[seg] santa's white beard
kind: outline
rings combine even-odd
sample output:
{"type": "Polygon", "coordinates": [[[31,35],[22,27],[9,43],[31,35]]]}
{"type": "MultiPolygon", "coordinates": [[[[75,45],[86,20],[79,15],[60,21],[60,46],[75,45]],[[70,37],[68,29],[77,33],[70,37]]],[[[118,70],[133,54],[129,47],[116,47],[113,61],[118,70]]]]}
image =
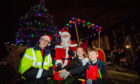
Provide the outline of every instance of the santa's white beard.
{"type": "Polygon", "coordinates": [[[68,48],[70,45],[70,38],[61,38],[61,44],[63,48],[68,48]]]}

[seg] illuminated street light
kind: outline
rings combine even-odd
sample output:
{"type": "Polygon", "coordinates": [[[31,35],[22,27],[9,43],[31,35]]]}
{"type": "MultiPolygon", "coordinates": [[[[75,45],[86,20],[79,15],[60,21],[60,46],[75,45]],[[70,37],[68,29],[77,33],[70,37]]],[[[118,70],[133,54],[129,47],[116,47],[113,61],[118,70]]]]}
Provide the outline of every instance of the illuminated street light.
{"type": "Polygon", "coordinates": [[[128,49],[132,46],[129,45],[124,46],[128,49]]]}

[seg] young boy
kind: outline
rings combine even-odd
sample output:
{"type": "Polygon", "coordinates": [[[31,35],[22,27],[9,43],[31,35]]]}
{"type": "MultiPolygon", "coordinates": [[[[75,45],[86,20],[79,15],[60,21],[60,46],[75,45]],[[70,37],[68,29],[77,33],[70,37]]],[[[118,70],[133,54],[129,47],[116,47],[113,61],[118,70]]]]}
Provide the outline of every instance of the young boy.
{"type": "Polygon", "coordinates": [[[98,51],[95,49],[89,49],[88,52],[88,56],[90,61],[88,63],[87,62],[85,66],[78,68],[68,71],[60,71],[60,76],[59,74],[60,77],[65,79],[70,75],[79,74],[83,72],[85,72],[86,76],[85,82],[87,83],[85,84],[105,84],[104,78],[105,80],[106,78],[106,71],[104,62],[99,59],[98,58],[98,51]]]}

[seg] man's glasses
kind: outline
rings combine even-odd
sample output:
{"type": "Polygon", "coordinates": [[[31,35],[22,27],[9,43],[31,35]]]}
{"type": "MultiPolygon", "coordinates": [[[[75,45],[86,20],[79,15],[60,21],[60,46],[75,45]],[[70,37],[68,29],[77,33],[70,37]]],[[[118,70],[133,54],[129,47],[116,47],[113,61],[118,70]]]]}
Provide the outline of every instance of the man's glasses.
{"type": "Polygon", "coordinates": [[[49,43],[49,41],[42,38],[41,39],[41,40],[49,43]]]}

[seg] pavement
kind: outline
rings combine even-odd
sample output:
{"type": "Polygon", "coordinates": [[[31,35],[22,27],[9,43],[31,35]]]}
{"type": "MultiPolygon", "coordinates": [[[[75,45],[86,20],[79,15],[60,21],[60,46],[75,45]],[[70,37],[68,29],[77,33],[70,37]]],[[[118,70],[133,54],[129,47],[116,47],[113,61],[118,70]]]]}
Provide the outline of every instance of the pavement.
{"type": "Polygon", "coordinates": [[[123,67],[116,65],[108,65],[106,66],[107,70],[107,74],[109,81],[113,84],[139,84],[138,81],[138,77],[137,72],[131,69],[124,67],[123,67]]]}

